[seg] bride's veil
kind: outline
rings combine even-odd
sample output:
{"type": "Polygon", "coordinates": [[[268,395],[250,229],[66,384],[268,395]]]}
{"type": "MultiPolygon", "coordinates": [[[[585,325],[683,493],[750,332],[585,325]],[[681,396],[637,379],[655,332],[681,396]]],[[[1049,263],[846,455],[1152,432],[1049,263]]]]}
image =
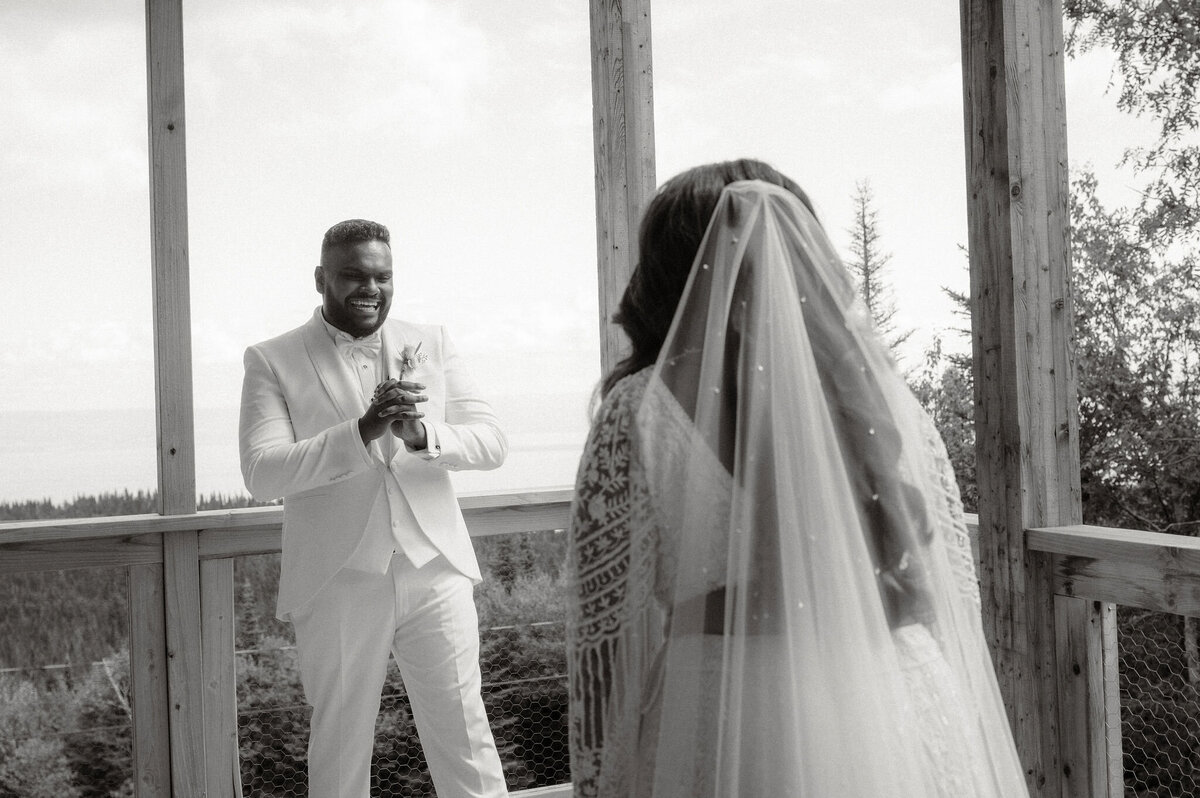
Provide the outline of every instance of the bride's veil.
{"type": "Polygon", "coordinates": [[[964,780],[962,795],[1016,796],[1025,789],[980,628],[978,590],[957,494],[940,442],[872,329],[864,308],[818,221],[792,193],[762,181],[743,181],[728,186],[721,195],[642,402],[635,425],[636,456],[652,499],[634,518],[637,540],[657,540],[658,598],[667,626],[624,640],[643,675],[622,694],[637,702],[638,727],[604,764],[639,796],[935,796],[950,778],[964,780]]]}

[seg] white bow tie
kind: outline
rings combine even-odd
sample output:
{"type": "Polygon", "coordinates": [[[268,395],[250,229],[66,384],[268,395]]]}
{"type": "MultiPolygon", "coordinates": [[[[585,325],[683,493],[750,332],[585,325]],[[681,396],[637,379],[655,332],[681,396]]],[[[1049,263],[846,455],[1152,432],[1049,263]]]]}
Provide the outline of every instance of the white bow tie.
{"type": "Polygon", "coordinates": [[[346,354],[360,353],[371,358],[377,357],[381,350],[381,338],[377,330],[376,332],[362,338],[351,338],[347,335],[338,335],[335,341],[339,352],[346,354]]]}

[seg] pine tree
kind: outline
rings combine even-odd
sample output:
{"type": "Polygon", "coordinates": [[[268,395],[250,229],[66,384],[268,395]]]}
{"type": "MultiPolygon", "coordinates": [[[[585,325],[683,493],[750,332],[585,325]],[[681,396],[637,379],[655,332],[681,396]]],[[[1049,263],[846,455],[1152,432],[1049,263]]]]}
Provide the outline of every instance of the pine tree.
{"type": "Polygon", "coordinates": [[[868,180],[856,182],[856,190],[853,196],[854,221],[849,230],[851,237],[850,250],[853,257],[847,264],[857,283],[860,292],[877,331],[896,356],[900,347],[912,334],[912,330],[896,331],[896,319],[897,309],[892,288],[885,275],[885,270],[891,259],[891,254],[881,250],[878,213],[874,205],[874,195],[868,180]]]}

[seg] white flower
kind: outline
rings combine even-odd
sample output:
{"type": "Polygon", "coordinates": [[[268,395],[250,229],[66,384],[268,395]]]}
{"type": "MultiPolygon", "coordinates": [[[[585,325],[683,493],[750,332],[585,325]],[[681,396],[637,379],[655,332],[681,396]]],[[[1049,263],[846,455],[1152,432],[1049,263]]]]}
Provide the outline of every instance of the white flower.
{"type": "Polygon", "coordinates": [[[415,346],[411,345],[405,345],[401,353],[401,378],[402,378],[414,371],[419,365],[425,363],[428,359],[428,354],[420,352],[422,342],[418,342],[415,346]]]}

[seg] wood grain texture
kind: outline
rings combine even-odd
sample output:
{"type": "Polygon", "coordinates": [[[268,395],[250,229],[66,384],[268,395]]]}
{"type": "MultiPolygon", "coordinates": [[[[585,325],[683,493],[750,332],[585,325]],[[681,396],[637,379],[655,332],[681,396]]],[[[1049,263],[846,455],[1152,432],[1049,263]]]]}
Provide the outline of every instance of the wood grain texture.
{"type": "Polygon", "coordinates": [[[1161,566],[1147,563],[1134,563],[1081,557],[1057,556],[1053,558],[1056,591],[1063,595],[1111,602],[1121,605],[1200,618],[1200,574],[1193,565],[1181,570],[1176,567],[1181,563],[1175,557],[1163,556],[1161,566]]]}
{"type": "Polygon", "coordinates": [[[202,645],[198,534],[193,531],[172,531],[163,534],[164,599],[166,610],[167,674],[173,785],[178,795],[206,796],[206,766],[202,645]]]}
{"type": "Polygon", "coordinates": [[[1200,539],[1185,536],[1082,525],[1028,529],[1029,548],[1052,554],[1055,590],[1062,595],[1113,602],[1121,605],[1191,616],[1200,616],[1200,539]]]}
{"type": "Polygon", "coordinates": [[[156,534],[143,534],[134,536],[125,535],[95,539],[49,541],[0,544],[0,574],[91,568],[102,568],[138,565],[162,564],[161,538],[156,534]]]}
{"type": "Polygon", "coordinates": [[[232,558],[202,562],[200,568],[203,653],[202,675],[203,683],[203,713],[207,785],[210,798],[242,798],[237,725],[237,710],[235,640],[234,566],[232,558]]]}
{"type": "Polygon", "coordinates": [[[1123,781],[1116,615],[1115,604],[1058,596],[1056,600],[1056,639],[1059,694],[1059,719],[1062,741],[1061,749],[1063,798],[1120,798],[1124,795],[1123,781]]]}
{"type": "Polygon", "coordinates": [[[1032,550],[1075,557],[1110,560],[1167,567],[1174,571],[1182,572],[1200,569],[1200,538],[1178,535],[1077,524],[1052,527],[1032,528],[1027,531],[1028,547],[1032,550]]]}
{"type": "MultiPolygon", "coordinates": [[[[279,551],[283,513],[282,506],[228,509],[167,516],[148,514],[100,518],[12,521],[0,523],[0,572],[88,566],[86,551],[114,553],[98,555],[109,559],[95,565],[114,565],[162,561],[160,552],[154,552],[147,536],[176,531],[197,531],[199,535],[199,555],[202,559],[279,551]],[[71,554],[78,547],[78,557],[71,554]]],[[[573,490],[564,488],[545,490],[521,490],[460,496],[459,501],[472,536],[566,528],[573,490]]]]}
{"type": "Polygon", "coordinates": [[[1048,558],[1029,555],[1023,531],[1030,526],[1076,523],[1081,520],[1075,387],[1071,349],[1070,256],[1067,238],[1066,152],[1060,4],[1035,0],[961,0],[973,349],[976,390],[975,409],[980,499],[979,544],[985,624],[1000,684],[1033,795],[1060,794],[1053,576],[1048,558]]]}
{"type": "Polygon", "coordinates": [[[510,794],[515,798],[570,798],[574,795],[572,783],[566,783],[564,784],[515,791],[510,794]]]}
{"type": "Polygon", "coordinates": [[[265,507],[234,510],[208,511],[179,515],[145,514],[122,516],[0,522],[0,549],[28,544],[42,545],[107,538],[122,538],[160,532],[204,529],[251,528],[258,526],[278,526],[282,518],[282,510],[278,507],[265,507]]]}
{"type": "Polygon", "coordinates": [[[155,375],[160,513],[167,515],[195,511],[195,457],[192,383],[185,126],[184,109],[184,60],[181,0],[146,0],[147,64],[151,218],[152,287],[154,306],[155,375]]]}
{"type": "Polygon", "coordinates": [[[650,8],[650,0],[590,0],[592,86],[601,355],[604,374],[629,350],[623,334],[611,321],[637,259],[637,230],[641,212],[655,191],[655,165],[650,8]]]}
{"type": "Polygon", "coordinates": [[[128,573],[130,614],[130,692],[132,715],[134,786],[136,798],[172,798],[165,632],[165,615],[162,564],[132,566],[128,573]]]}

